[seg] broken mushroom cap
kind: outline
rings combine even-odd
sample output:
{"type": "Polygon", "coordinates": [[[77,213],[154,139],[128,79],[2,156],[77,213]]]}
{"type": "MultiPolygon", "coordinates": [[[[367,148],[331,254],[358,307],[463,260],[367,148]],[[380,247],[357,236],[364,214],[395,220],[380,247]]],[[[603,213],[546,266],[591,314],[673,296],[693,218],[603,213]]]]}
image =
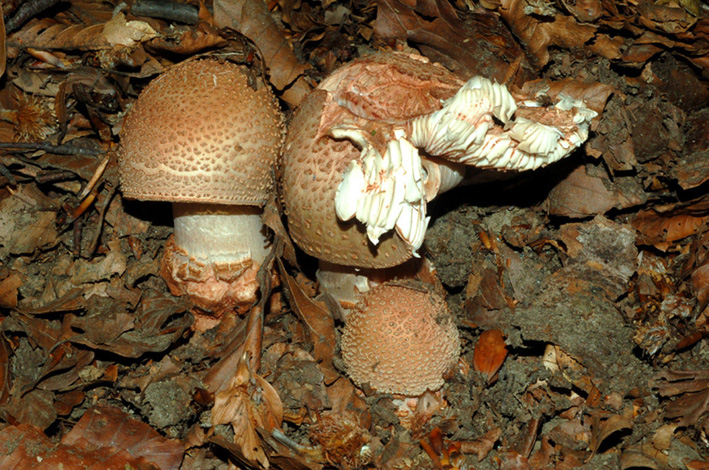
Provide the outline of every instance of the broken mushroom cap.
{"type": "Polygon", "coordinates": [[[282,192],[291,238],[309,255],[331,263],[362,268],[384,268],[399,265],[414,256],[421,245],[428,221],[425,212],[426,196],[431,193],[426,164],[422,163],[417,150],[403,137],[393,132],[393,126],[402,125],[413,117],[440,109],[442,100],[452,97],[463,84],[454,74],[420,56],[400,53],[379,53],[356,60],[335,71],[303,102],[292,118],[284,151],[282,192]],[[350,176],[343,182],[345,173],[350,176]]]}
{"type": "Polygon", "coordinates": [[[275,98],[268,87],[258,79],[250,80],[245,67],[210,59],[182,62],[151,82],[128,112],[123,125],[119,155],[120,182],[124,196],[133,199],[172,202],[175,225],[174,237],[168,243],[162,262],[161,273],[175,295],[187,294],[199,309],[218,314],[235,307],[249,305],[256,300],[257,285],[254,273],[269,251],[266,233],[260,218],[260,209],[274,185],[272,169],[283,141],[283,119],[275,98]]]}
{"type": "Polygon", "coordinates": [[[443,376],[457,363],[460,352],[459,336],[451,315],[442,297],[429,291],[395,284],[385,284],[374,288],[366,293],[347,317],[341,340],[342,355],[347,372],[357,386],[367,385],[377,392],[399,394],[407,396],[418,396],[428,390],[437,390],[444,384],[443,376]]]}

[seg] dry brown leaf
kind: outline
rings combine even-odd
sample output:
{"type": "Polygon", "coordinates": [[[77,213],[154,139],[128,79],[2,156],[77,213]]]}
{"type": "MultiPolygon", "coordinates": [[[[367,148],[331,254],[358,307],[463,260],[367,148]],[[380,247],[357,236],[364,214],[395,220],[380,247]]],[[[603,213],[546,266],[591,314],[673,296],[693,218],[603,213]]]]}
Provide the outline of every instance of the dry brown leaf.
{"type": "Polygon", "coordinates": [[[4,406],[9,398],[11,382],[10,367],[11,369],[10,358],[10,347],[3,335],[0,338],[0,406],[4,406]]]}
{"type": "Polygon", "coordinates": [[[708,263],[695,270],[691,276],[692,287],[694,288],[697,300],[701,309],[704,309],[709,303],[709,263],[708,263]]]}
{"type": "Polygon", "coordinates": [[[291,307],[305,324],[313,344],[313,355],[320,365],[321,371],[325,376],[325,383],[329,384],[335,381],[339,376],[332,363],[333,352],[336,348],[334,321],[331,315],[322,304],[317,303],[306,295],[300,286],[286,271],[280,258],[278,262],[280,275],[283,281],[287,298],[291,307]]]}
{"type": "Polygon", "coordinates": [[[613,434],[621,430],[632,429],[634,422],[633,407],[629,406],[621,415],[612,415],[606,419],[603,418],[600,411],[594,413],[592,417],[593,420],[591,426],[591,440],[589,446],[594,454],[606,439],[613,434]]]}
{"type": "Polygon", "coordinates": [[[128,452],[133,458],[142,459],[157,465],[161,470],[177,470],[180,466],[183,457],[184,447],[180,441],[163,437],[148,425],[130,417],[124,412],[115,407],[97,406],[88,410],[70,432],[62,438],[61,444],[65,446],[71,446],[73,450],[87,453],[100,452],[104,449],[110,449],[128,452]]]}
{"type": "Polygon", "coordinates": [[[132,20],[134,21],[126,21],[125,15],[120,11],[109,21],[104,26],[102,34],[110,45],[131,47],[141,42],[144,42],[157,36],[157,32],[148,24],[142,21],[132,20]]]}
{"type": "Polygon", "coordinates": [[[671,419],[680,418],[675,422],[681,426],[695,425],[709,413],[709,371],[703,370],[686,371],[664,371],[656,375],[653,383],[663,397],[678,397],[666,405],[665,416],[671,419]]]}
{"type": "Polygon", "coordinates": [[[502,331],[497,329],[483,331],[479,337],[476,345],[474,349],[473,360],[473,364],[474,370],[484,373],[489,384],[491,382],[506,359],[508,352],[504,337],[502,331]]]}
{"type": "Polygon", "coordinates": [[[453,7],[449,2],[441,0],[385,0],[378,3],[377,18],[374,25],[374,32],[378,39],[390,43],[397,40],[401,42],[411,42],[418,46],[424,55],[466,78],[479,75],[495,79],[500,82],[521,83],[530,78],[527,61],[521,49],[497,16],[486,12],[476,12],[470,15],[470,26],[459,19],[453,7]]]}
{"type": "Polygon", "coordinates": [[[204,23],[199,23],[195,29],[187,29],[169,37],[161,36],[156,37],[148,41],[145,45],[152,51],[164,51],[181,55],[190,56],[202,51],[209,49],[217,49],[225,46],[229,43],[213,29],[204,23]]]}
{"type": "Polygon", "coordinates": [[[146,470],[163,470],[141,457],[132,457],[127,451],[103,447],[89,451],[53,442],[40,429],[26,424],[21,424],[16,426],[8,426],[0,431],[0,467],[15,470],[55,470],[61,468],[65,470],[97,470],[133,468],[140,468],[146,470]]]}
{"type": "Polygon", "coordinates": [[[621,470],[640,468],[649,468],[655,470],[663,470],[667,468],[668,455],[656,449],[649,443],[643,443],[631,447],[622,452],[620,459],[620,466],[621,470]]]}
{"type": "MultiPolygon", "coordinates": [[[[587,83],[568,78],[566,79],[553,81],[545,79],[538,79],[525,82],[519,91],[524,97],[533,97],[540,93],[544,93],[555,101],[562,95],[570,96],[574,99],[583,101],[589,108],[596,112],[599,116],[603,114],[607,102],[610,97],[616,90],[613,86],[599,82],[587,83]]],[[[597,122],[599,118],[595,118],[593,122],[597,122]]]]}
{"type": "Polygon", "coordinates": [[[260,0],[215,0],[213,5],[214,11],[214,20],[217,27],[228,27],[240,32],[254,42],[261,54],[268,69],[270,81],[275,88],[283,92],[282,98],[293,107],[297,106],[309,91],[310,87],[302,76],[307,67],[298,61],[283,32],[272,19],[264,1],[260,0]]]}
{"type": "Polygon", "coordinates": [[[7,308],[13,308],[17,306],[18,300],[18,288],[24,284],[22,276],[15,271],[11,271],[4,279],[0,280],[0,307],[7,308]]]}
{"type": "Polygon", "coordinates": [[[550,192],[547,201],[549,214],[574,218],[583,218],[594,215],[604,214],[612,209],[624,209],[642,204],[647,201],[647,196],[642,187],[633,177],[619,177],[611,179],[603,167],[592,168],[594,173],[590,174],[586,166],[579,166],[555,186],[550,192]]]}
{"type": "Polygon", "coordinates": [[[6,69],[7,61],[7,49],[6,42],[7,38],[6,34],[4,16],[0,17],[0,79],[4,74],[6,69]]]}
{"type": "Polygon", "coordinates": [[[118,312],[112,309],[101,315],[83,316],[71,316],[71,326],[83,333],[70,337],[70,341],[93,349],[104,350],[126,357],[138,357],[148,352],[164,351],[189,328],[193,320],[189,312],[189,306],[185,300],[162,293],[146,291],[136,315],[118,312]]]}
{"type": "Polygon", "coordinates": [[[214,406],[212,410],[212,425],[227,424],[232,426],[234,433],[234,443],[240,447],[243,457],[252,462],[259,462],[264,468],[269,468],[269,462],[258,433],[260,429],[270,432],[276,429],[280,430],[283,414],[283,408],[280,398],[275,390],[265,379],[249,370],[248,359],[245,354],[239,362],[234,377],[227,388],[218,392],[215,396],[214,406]]]}
{"type": "Polygon", "coordinates": [[[51,50],[71,49],[82,50],[95,50],[111,48],[111,45],[103,34],[104,24],[82,25],[66,25],[49,18],[44,18],[38,21],[34,21],[8,37],[8,45],[16,47],[27,47],[51,50]]]}
{"type": "Polygon", "coordinates": [[[489,430],[483,435],[472,441],[463,441],[459,443],[460,445],[461,452],[465,454],[475,454],[479,462],[486,457],[493,448],[502,434],[502,428],[496,427],[489,430]]]}
{"type": "Polygon", "coordinates": [[[53,200],[45,195],[35,185],[21,185],[13,196],[0,200],[0,258],[5,259],[8,254],[17,254],[32,253],[37,249],[47,248],[57,241],[58,234],[55,223],[57,208],[53,200]]]}
{"type": "Polygon", "coordinates": [[[661,213],[653,209],[639,211],[635,217],[632,224],[639,234],[638,241],[644,244],[652,245],[661,250],[666,251],[676,242],[693,235],[699,231],[709,219],[709,216],[697,216],[687,213],[679,213],[672,211],[664,211],[661,213]]]}
{"type": "Polygon", "coordinates": [[[551,20],[545,19],[540,21],[539,17],[527,13],[527,2],[523,0],[501,0],[500,13],[515,34],[526,48],[527,52],[534,60],[536,66],[540,68],[546,65],[549,60],[549,54],[548,47],[557,46],[564,48],[581,48],[596,35],[596,26],[578,23],[574,18],[556,12],[551,20]]]}

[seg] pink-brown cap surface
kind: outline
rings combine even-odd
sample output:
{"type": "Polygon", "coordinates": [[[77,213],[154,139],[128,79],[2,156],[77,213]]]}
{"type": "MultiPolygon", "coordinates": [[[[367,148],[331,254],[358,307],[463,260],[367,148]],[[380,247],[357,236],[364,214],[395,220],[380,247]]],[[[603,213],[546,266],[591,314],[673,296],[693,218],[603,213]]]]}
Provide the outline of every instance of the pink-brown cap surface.
{"type": "Polygon", "coordinates": [[[182,62],[151,82],[128,113],[123,125],[119,155],[120,177],[123,194],[128,198],[177,202],[205,202],[219,204],[263,205],[273,184],[272,172],[283,138],[282,117],[275,98],[268,87],[256,79],[253,85],[245,73],[245,68],[229,62],[222,63],[212,59],[182,62]]]}
{"type": "Polygon", "coordinates": [[[422,395],[426,390],[438,390],[444,383],[443,375],[451,369],[458,359],[460,352],[459,336],[451,315],[442,297],[425,289],[420,290],[395,284],[386,284],[375,288],[367,293],[347,317],[341,341],[342,356],[348,373],[357,386],[368,385],[377,392],[415,396],[422,395]]]}
{"type": "Polygon", "coordinates": [[[382,53],[365,57],[347,64],[336,71],[308,96],[296,111],[290,123],[284,151],[282,194],[288,218],[289,233],[298,246],[311,256],[336,264],[365,268],[384,268],[398,265],[410,259],[415,251],[409,243],[394,232],[390,232],[381,238],[376,246],[368,239],[366,227],[354,220],[342,221],[337,216],[335,206],[337,188],[350,162],[361,159],[361,149],[349,139],[332,137],[333,128],[344,125],[360,128],[376,148],[383,154],[392,138],[392,123],[402,122],[414,116],[440,109],[441,100],[453,96],[462,83],[454,74],[420,56],[398,53],[382,53]]]}

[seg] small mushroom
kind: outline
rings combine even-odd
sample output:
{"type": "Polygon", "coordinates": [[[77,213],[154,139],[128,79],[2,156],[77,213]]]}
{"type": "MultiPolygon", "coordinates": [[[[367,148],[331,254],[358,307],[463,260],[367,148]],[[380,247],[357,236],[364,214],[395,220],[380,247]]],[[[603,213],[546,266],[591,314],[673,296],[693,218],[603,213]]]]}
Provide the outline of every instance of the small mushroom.
{"type": "Polygon", "coordinates": [[[348,375],[360,387],[367,385],[376,392],[397,394],[413,397],[419,396],[428,390],[434,391],[440,389],[444,382],[444,376],[457,362],[460,352],[460,343],[457,329],[443,297],[426,289],[389,283],[375,287],[364,295],[347,318],[341,340],[342,355],[348,375]]]}
{"type": "Polygon", "coordinates": [[[267,86],[258,79],[250,80],[245,67],[210,59],[185,62],[175,66],[150,83],[127,114],[123,125],[119,155],[120,181],[125,198],[173,202],[174,234],[168,241],[161,263],[161,273],[174,295],[187,295],[198,309],[217,316],[234,308],[247,309],[257,298],[258,284],[255,276],[269,249],[269,241],[260,217],[261,209],[274,185],[272,169],[283,141],[283,119],[276,100],[267,86]]]}

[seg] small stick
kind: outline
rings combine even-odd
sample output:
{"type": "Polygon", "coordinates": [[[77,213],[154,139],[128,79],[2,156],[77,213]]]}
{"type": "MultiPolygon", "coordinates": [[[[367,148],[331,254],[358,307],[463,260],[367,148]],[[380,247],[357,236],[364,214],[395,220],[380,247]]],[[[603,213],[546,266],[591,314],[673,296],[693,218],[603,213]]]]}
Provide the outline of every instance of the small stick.
{"type": "Polygon", "coordinates": [[[28,20],[33,17],[56,4],[60,0],[28,0],[19,7],[12,18],[9,19],[6,23],[6,30],[7,34],[11,33],[24,24],[28,20]]]}
{"type": "Polygon", "coordinates": [[[91,156],[103,154],[105,151],[78,147],[68,144],[55,145],[44,142],[34,142],[30,143],[24,142],[0,142],[0,149],[33,150],[40,150],[59,155],[76,155],[91,156]]]}
{"type": "Polygon", "coordinates": [[[169,0],[137,0],[131,8],[131,13],[136,16],[158,18],[188,24],[196,24],[199,20],[199,9],[192,5],[169,0]]]}
{"type": "Polygon", "coordinates": [[[76,259],[77,258],[81,257],[81,253],[82,229],[82,224],[81,220],[75,220],[73,227],[73,242],[72,253],[76,259]]]}

